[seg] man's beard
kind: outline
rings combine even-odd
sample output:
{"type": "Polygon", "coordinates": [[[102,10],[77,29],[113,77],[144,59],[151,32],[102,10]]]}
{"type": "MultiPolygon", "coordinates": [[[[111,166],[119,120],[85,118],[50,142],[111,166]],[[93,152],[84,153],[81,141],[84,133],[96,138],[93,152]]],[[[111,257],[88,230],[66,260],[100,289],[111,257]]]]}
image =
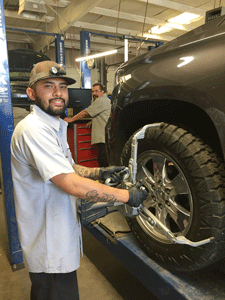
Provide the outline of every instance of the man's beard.
{"type": "Polygon", "coordinates": [[[40,97],[36,96],[36,105],[43,110],[43,111],[52,116],[61,116],[65,111],[67,107],[66,103],[65,105],[65,100],[62,98],[54,98],[49,100],[49,105],[46,110],[43,104],[40,97]],[[59,108],[54,108],[50,105],[53,100],[57,100],[55,99],[59,99],[63,101],[64,105],[63,107],[59,108]]]}

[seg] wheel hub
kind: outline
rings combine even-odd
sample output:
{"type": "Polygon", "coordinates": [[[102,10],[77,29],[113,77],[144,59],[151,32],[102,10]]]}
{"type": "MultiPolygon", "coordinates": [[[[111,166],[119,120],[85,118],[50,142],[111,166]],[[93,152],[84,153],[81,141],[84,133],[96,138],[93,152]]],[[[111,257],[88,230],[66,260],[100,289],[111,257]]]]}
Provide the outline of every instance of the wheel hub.
{"type": "Polygon", "coordinates": [[[159,204],[165,205],[165,200],[167,196],[164,191],[160,188],[158,188],[157,190],[156,188],[155,195],[156,197],[155,198],[158,204],[161,203],[159,204]]]}

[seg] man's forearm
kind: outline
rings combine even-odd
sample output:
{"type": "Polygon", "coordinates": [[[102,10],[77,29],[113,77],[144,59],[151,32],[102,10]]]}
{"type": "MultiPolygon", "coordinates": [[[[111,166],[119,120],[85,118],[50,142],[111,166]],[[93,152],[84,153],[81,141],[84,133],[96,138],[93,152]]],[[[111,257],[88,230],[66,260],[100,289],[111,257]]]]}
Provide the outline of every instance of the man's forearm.
{"type": "Polygon", "coordinates": [[[83,177],[81,178],[78,174],[74,173],[67,174],[61,174],[51,178],[51,181],[62,189],[69,194],[76,196],[82,199],[94,202],[110,202],[108,203],[121,202],[126,203],[129,198],[129,194],[128,190],[114,188],[100,183],[83,177]]]}
{"type": "Polygon", "coordinates": [[[83,177],[95,180],[98,180],[99,178],[99,174],[100,168],[92,168],[84,167],[80,165],[76,164],[75,165],[74,163],[73,168],[77,174],[83,177]]]}
{"type": "Polygon", "coordinates": [[[88,112],[86,110],[82,110],[82,111],[75,115],[71,118],[73,121],[76,121],[81,119],[88,115],[88,112]]]}

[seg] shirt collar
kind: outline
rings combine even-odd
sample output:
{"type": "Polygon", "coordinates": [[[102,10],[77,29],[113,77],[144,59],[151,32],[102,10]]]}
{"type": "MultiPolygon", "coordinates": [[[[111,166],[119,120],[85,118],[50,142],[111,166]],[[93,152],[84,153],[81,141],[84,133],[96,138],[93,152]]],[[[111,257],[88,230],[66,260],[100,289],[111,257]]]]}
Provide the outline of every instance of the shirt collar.
{"type": "Polygon", "coordinates": [[[50,115],[45,112],[40,108],[36,105],[33,105],[32,108],[32,112],[40,118],[46,123],[57,131],[59,131],[61,125],[62,126],[68,126],[68,123],[64,121],[60,118],[58,119],[50,115]]]}

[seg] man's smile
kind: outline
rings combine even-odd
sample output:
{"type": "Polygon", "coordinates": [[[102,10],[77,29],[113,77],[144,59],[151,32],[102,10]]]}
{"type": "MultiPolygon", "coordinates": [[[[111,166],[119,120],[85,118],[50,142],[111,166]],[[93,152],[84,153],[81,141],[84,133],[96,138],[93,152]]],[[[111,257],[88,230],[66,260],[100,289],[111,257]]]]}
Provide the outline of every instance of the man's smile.
{"type": "Polygon", "coordinates": [[[52,104],[56,106],[64,106],[65,104],[65,100],[60,98],[56,98],[58,99],[51,99],[49,102],[49,104],[52,104]]]}

